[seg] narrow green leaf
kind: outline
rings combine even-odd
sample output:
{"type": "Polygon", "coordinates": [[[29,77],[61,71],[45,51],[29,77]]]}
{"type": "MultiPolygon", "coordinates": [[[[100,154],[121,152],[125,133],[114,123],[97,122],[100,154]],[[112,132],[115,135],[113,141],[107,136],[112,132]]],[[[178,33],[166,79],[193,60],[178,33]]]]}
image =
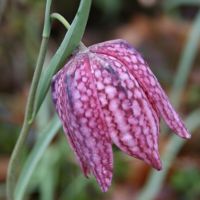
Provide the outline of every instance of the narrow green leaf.
{"type": "Polygon", "coordinates": [[[51,60],[48,67],[43,70],[39,84],[36,96],[35,107],[32,119],[34,118],[42,103],[47,92],[49,88],[52,77],[64,64],[69,56],[71,55],[73,51],[79,44],[81,40],[84,33],[84,32],[88,18],[91,4],[91,0],[82,0],[76,15],[73,21],[60,46],[55,54],[51,60]]]}
{"type": "MultiPolygon", "coordinates": [[[[163,167],[162,171],[158,172],[154,170],[151,171],[149,178],[145,186],[138,197],[137,200],[147,200],[145,199],[151,200],[155,199],[156,194],[159,192],[163,184],[162,184],[166,176],[173,161],[182,147],[186,142],[187,141],[179,138],[175,135],[172,135],[168,143],[167,147],[163,155],[162,154],[163,162],[163,167]]],[[[193,112],[186,120],[186,125],[191,133],[200,126],[200,117],[199,119],[200,113],[200,109],[198,110],[193,112]]]]}
{"type": "Polygon", "coordinates": [[[58,163],[60,156],[58,151],[57,150],[57,145],[53,144],[55,145],[51,145],[46,151],[43,156],[43,158],[37,167],[37,169],[34,173],[34,176],[38,177],[38,187],[40,191],[40,195],[42,200],[55,200],[56,186],[58,183],[58,176],[59,170],[58,163]],[[36,172],[41,171],[38,173],[36,172]]]}
{"type": "Polygon", "coordinates": [[[168,9],[173,9],[179,6],[184,5],[188,5],[199,6],[200,4],[200,0],[165,0],[167,1],[163,1],[163,5],[165,9],[170,10],[168,9]]]}
{"type": "Polygon", "coordinates": [[[38,140],[30,154],[26,162],[21,171],[20,176],[17,183],[15,190],[15,200],[22,200],[24,197],[26,189],[33,173],[43,154],[54,137],[60,128],[61,126],[60,120],[58,118],[56,114],[49,123],[49,124],[38,139],[38,140]]]}
{"type": "MultiPolygon", "coordinates": [[[[180,97],[182,92],[184,88],[195,57],[196,55],[199,42],[200,34],[200,11],[197,16],[191,31],[189,35],[188,40],[183,51],[178,68],[178,69],[172,91],[170,95],[173,103],[176,107],[180,104],[180,97]]],[[[163,170],[159,172],[152,170],[150,174],[147,182],[137,200],[142,200],[146,199],[153,200],[156,195],[160,189],[165,178],[171,165],[177,154],[186,141],[180,139],[176,135],[172,136],[162,157],[163,159],[163,170]]],[[[200,110],[197,110],[189,116],[186,120],[186,125],[191,133],[200,125],[200,120],[199,118],[200,114],[200,110]]]]}
{"type": "Polygon", "coordinates": [[[178,67],[178,69],[175,75],[175,79],[170,96],[170,100],[171,99],[174,106],[176,107],[179,105],[181,97],[181,95],[186,85],[193,63],[198,51],[199,42],[200,38],[200,12],[199,12],[194,22],[186,43],[182,53],[178,67]]]}
{"type": "Polygon", "coordinates": [[[68,186],[63,192],[59,199],[62,200],[69,199],[67,200],[80,199],[80,195],[81,197],[87,190],[86,191],[86,186],[91,183],[93,179],[87,179],[89,180],[84,179],[82,174],[78,174],[68,186]]]}

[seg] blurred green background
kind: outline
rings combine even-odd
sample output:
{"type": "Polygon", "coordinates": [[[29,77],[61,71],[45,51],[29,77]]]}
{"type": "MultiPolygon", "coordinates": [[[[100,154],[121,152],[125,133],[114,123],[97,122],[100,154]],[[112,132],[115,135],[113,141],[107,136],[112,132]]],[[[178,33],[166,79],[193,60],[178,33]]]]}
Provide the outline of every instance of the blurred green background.
{"type": "MultiPolygon", "coordinates": [[[[199,126],[200,115],[191,113],[200,109],[200,20],[200,0],[162,0],[94,0],[92,6],[89,20],[83,41],[88,46],[92,44],[111,39],[118,38],[124,38],[142,53],[163,86],[169,95],[171,100],[184,119],[190,116],[187,123],[193,134],[192,139],[186,142],[179,138],[171,137],[171,132],[163,125],[161,129],[160,144],[160,150],[164,164],[165,171],[161,172],[152,171],[150,167],[140,161],[125,155],[114,146],[114,176],[112,185],[108,193],[101,193],[94,178],[88,179],[84,178],[79,167],[76,163],[73,153],[70,149],[62,131],[57,134],[44,154],[35,171],[28,186],[27,199],[56,200],[98,200],[102,199],[119,200],[153,199],[158,200],[200,200],[200,130],[199,126]],[[165,168],[165,164],[172,164],[165,168]]],[[[0,7],[0,200],[5,200],[5,186],[6,172],[10,156],[18,135],[23,119],[26,100],[41,40],[41,35],[43,24],[45,0],[0,0],[0,7]]],[[[40,136],[42,130],[46,125],[54,112],[50,97],[48,96],[29,135],[23,155],[24,161],[40,136]]],[[[75,15],[80,0],[53,1],[52,10],[58,12],[71,22],[75,15]]],[[[48,52],[45,63],[48,65],[49,60],[59,45],[65,33],[64,26],[54,21],[52,29],[48,52]]]]}

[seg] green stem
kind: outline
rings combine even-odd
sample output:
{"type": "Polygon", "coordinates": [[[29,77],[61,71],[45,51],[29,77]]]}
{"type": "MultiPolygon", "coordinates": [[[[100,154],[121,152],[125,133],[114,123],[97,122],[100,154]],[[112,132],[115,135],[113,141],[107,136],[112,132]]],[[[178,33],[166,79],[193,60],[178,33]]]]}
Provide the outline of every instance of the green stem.
{"type": "Polygon", "coordinates": [[[58,13],[52,13],[51,15],[51,19],[55,19],[62,23],[66,29],[69,29],[70,28],[70,24],[68,22],[63,16],[58,13]]]}
{"type": "Polygon", "coordinates": [[[24,120],[22,128],[10,159],[7,176],[7,196],[9,200],[14,200],[14,189],[17,177],[17,173],[19,168],[20,156],[22,152],[25,141],[31,126],[30,120],[32,115],[36,92],[42,69],[44,62],[45,57],[47,50],[48,40],[50,33],[50,9],[52,0],[47,0],[46,2],[46,6],[45,19],[43,33],[42,35],[43,37],[40,48],[39,55],[37,61],[36,68],[33,77],[32,83],[31,85],[29,94],[26,107],[24,120]]]}
{"type": "Polygon", "coordinates": [[[88,18],[92,0],[81,0],[79,6],[77,13],[70,27],[70,28],[65,35],[62,42],[50,61],[48,67],[44,69],[41,75],[37,91],[32,119],[33,120],[37,114],[38,111],[43,101],[50,86],[53,75],[62,67],[63,67],[66,62],[67,58],[69,58],[73,51],[76,49],[80,42],[84,33],[88,18]]]}
{"type": "Polygon", "coordinates": [[[174,106],[177,107],[180,105],[181,96],[188,80],[189,75],[195,59],[197,56],[199,44],[200,36],[200,11],[199,11],[193,23],[192,28],[188,36],[188,38],[184,48],[179,62],[177,71],[175,75],[175,80],[173,84],[172,90],[170,94],[170,99],[171,99],[174,106]]]}
{"type": "MultiPolygon", "coordinates": [[[[69,23],[63,16],[58,13],[52,13],[51,15],[51,19],[55,19],[62,23],[64,27],[68,30],[70,28],[70,24],[69,23]]],[[[84,50],[88,48],[83,44],[85,43],[81,42],[80,43],[78,48],[81,50],[84,50]]]]}

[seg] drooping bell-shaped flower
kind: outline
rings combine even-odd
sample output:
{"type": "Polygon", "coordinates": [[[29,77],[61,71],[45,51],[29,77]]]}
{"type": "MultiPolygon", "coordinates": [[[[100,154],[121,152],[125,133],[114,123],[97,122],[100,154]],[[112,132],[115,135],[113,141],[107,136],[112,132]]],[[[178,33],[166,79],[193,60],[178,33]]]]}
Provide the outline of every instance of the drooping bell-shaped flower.
{"type": "Polygon", "coordinates": [[[85,50],[77,52],[61,70],[53,77],[52,86],[52,96],[59,116],[62,122],[65,133],[86,177],[90,172],[95,176],[102,190],[106,192],[111,183],[113,167],[113,163],[112,142],[123,151],[129,155],[142,160],[159,170],[161,169],[161,163],[158,150],[159,118],[162,117],[171,129],[181,137],[186,138],[191,138],[182,121],[171,105],[168,98],[150,69],[140,54],[124,40],[113,40],[94,45],[85,50]]]}

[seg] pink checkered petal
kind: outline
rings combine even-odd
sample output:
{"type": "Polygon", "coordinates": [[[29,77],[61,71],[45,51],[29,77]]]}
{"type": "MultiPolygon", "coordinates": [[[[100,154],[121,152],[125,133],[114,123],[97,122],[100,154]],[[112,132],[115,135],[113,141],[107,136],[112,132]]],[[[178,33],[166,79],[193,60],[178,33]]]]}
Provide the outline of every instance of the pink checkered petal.
{"type": "Polygon", "coordinates": [[[126,67],[117,59],[108,57],[104,55],[89,54],[92,71],[96,85],[99,100],[107,123],[108,131],[114,143],[122,150],[128,154],[144,161],[160,171],[161,167],[161,162],[159,157],[158,148],[159,119],[151,104],[149,103],[147,98],[137,81],[128,71],[126,67]]]}
{"type": "Polygon", "coordinates": [[[168,98],[163,90],[160,85],[158,81],[150,69],[148,65],[144,60],[140,54],[124,40],[112,40],[114,41],[109,41],[95,45],[90,47],[90,51],[100,54],[103,54],[110,57],[110,59],[115,58],[122,62],[127,68],[129,72],[134,76],[140,85],[143,89],[152,105],[158,113],[160,113],[170,128],[176,132],[180,136],[184,138],[190,138],[190,135],[184,124],[170,103],[168,98]]]}
{"type": "Polygon", "coordinates": [[[99,102],[91,71],[87,54],[82,53],[77,55],[61,69],[53,79],[52,90],[53,99],[55,103],[58,114],[63,124],[64,130],[78,159],[85,174],[87,176],[90,171],[93,173],[101,187],[102,191],[106,191],[111,184],[113,164],[111,140],[107,128],[99,102]]]}

